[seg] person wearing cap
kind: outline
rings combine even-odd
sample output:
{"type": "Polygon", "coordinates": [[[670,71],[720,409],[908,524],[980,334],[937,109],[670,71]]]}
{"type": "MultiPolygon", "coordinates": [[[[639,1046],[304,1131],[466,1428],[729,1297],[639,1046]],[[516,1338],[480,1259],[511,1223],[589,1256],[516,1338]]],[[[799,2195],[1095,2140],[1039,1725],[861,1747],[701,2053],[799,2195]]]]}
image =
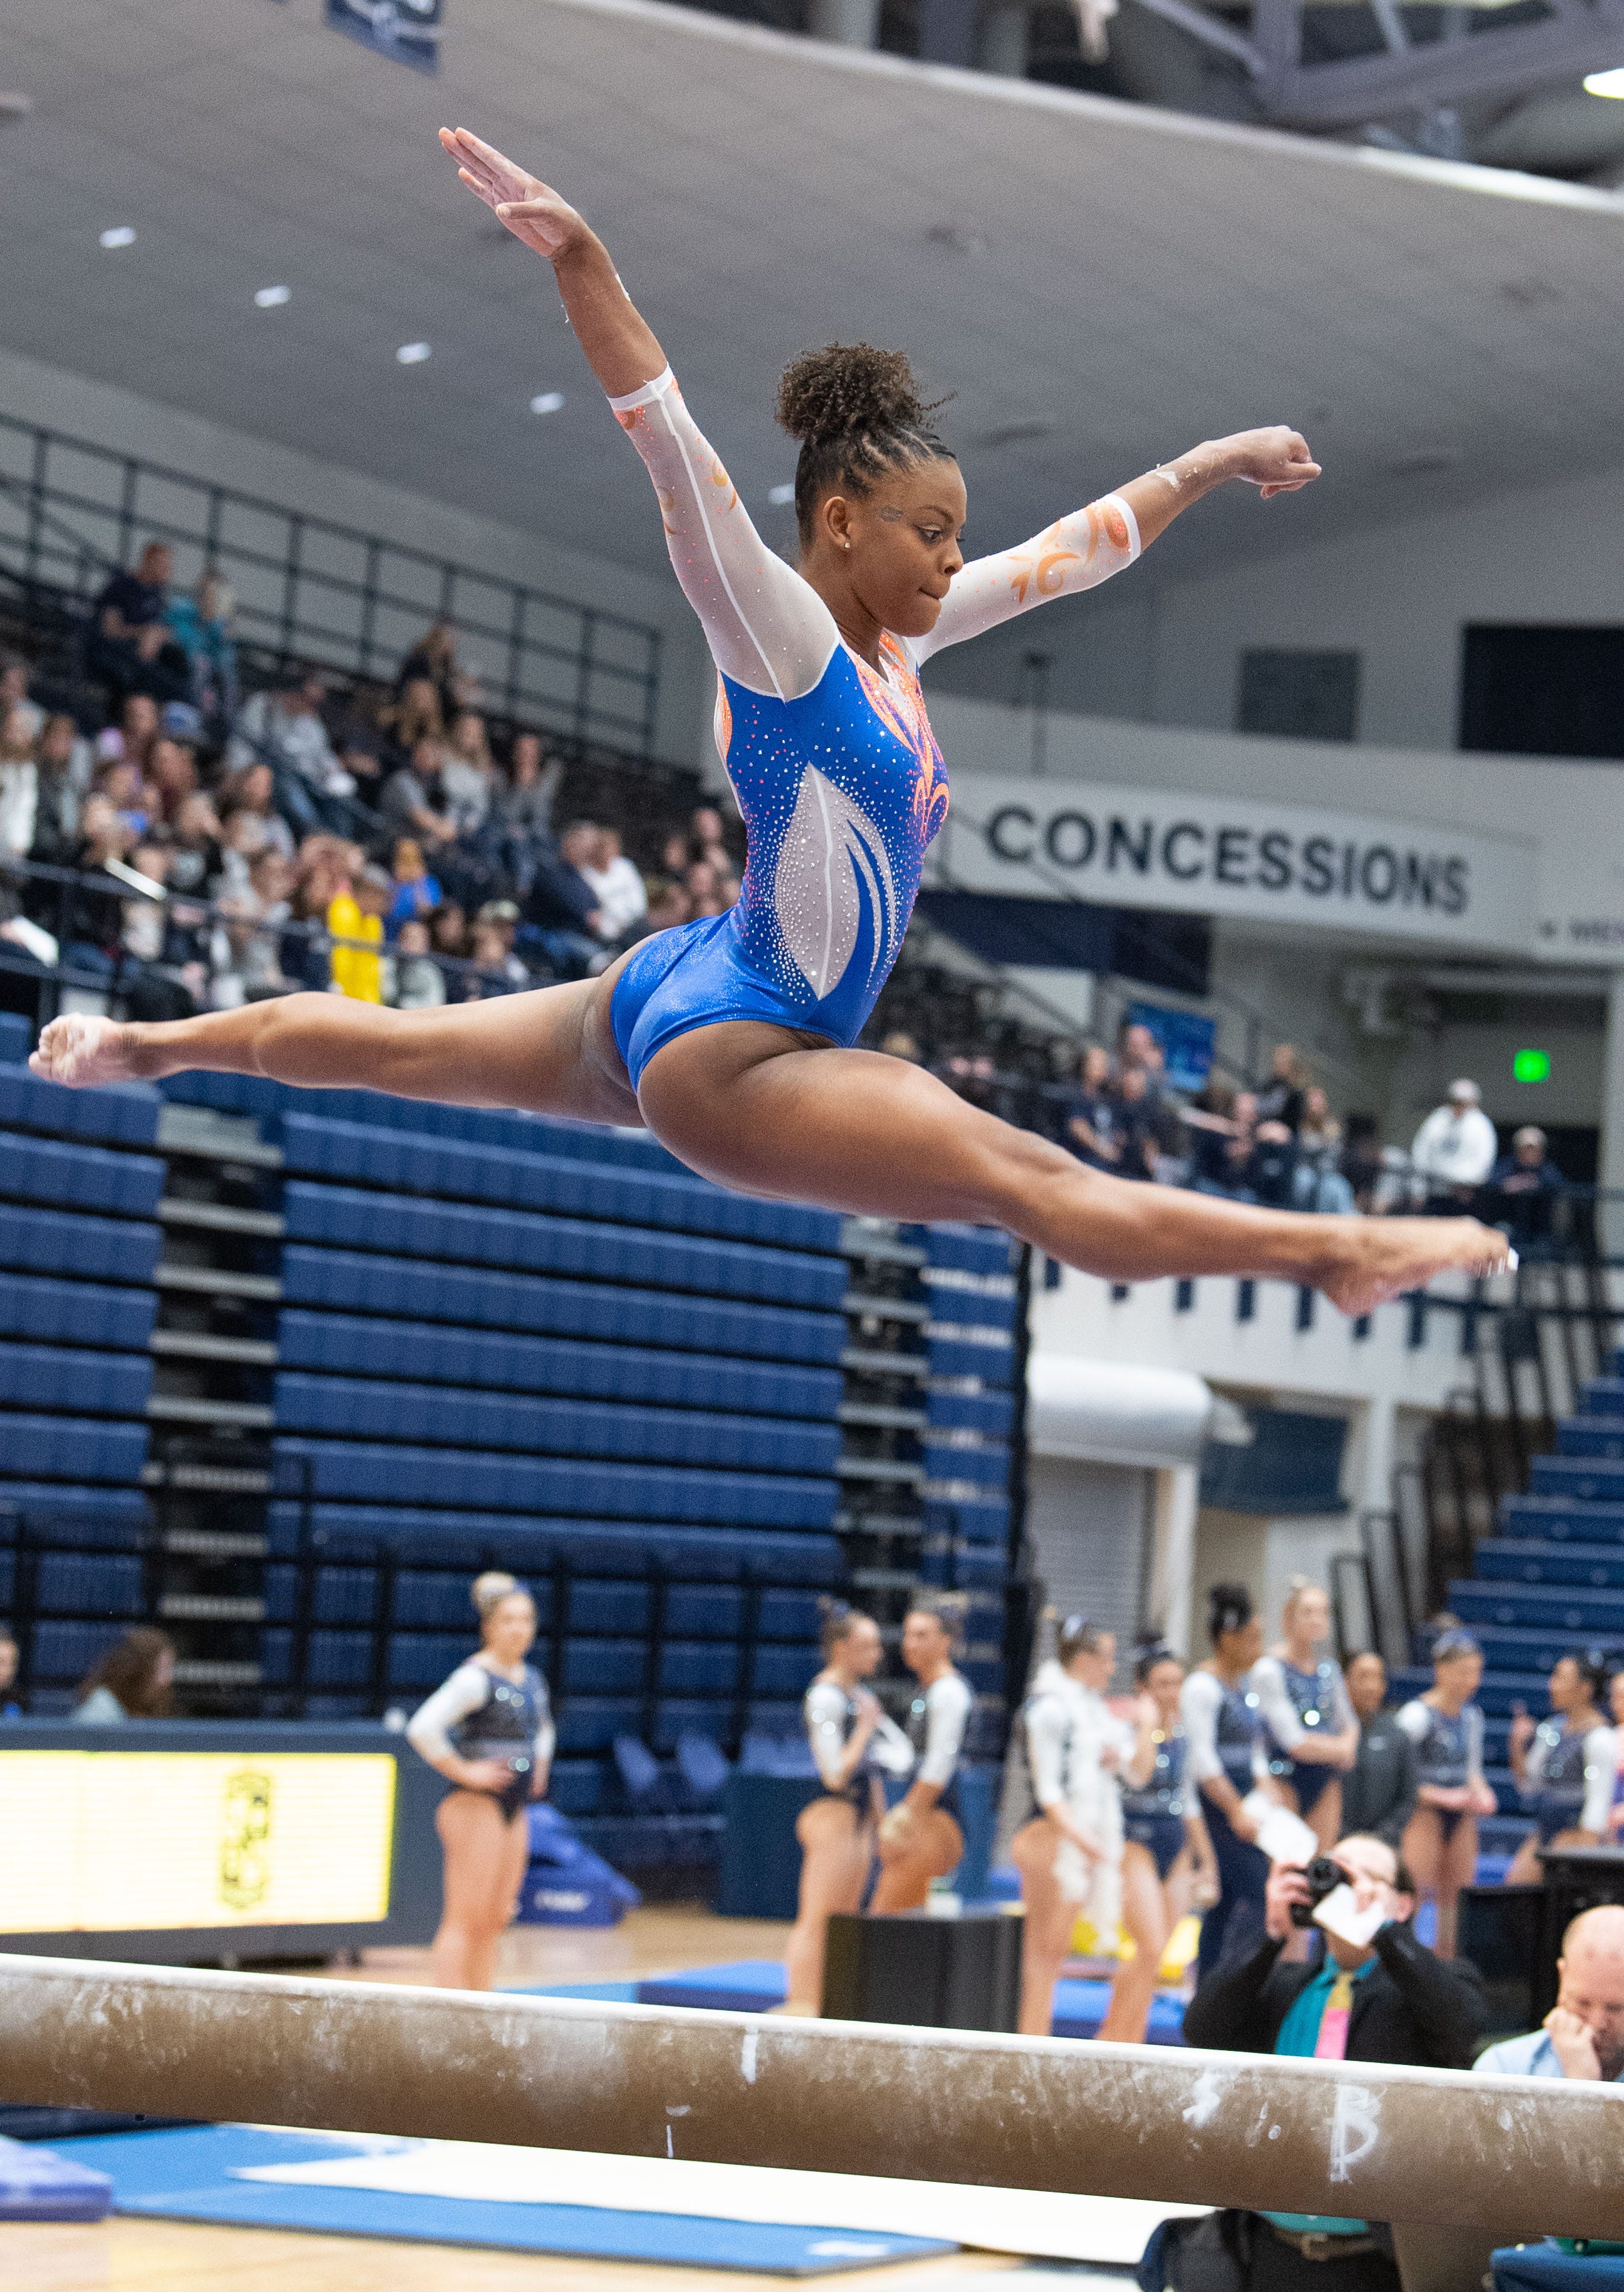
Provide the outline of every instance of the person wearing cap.
{"type": "Polygon", "coordinates": [[[1433,1646],[1434,1686],[1400,1709],[1396,1722],[1415,1748],[1417,1781],[1416,1805],[1403,1836],[1403,1853],[1423,1892],[1433,1896],[1436,1908],[1435,1951],[1445,1959],[1455,1956],[1459,1893],[1473,1883],[1476,1864],[1478,1817],[1494,1814],[1499,1802],[1483,1770],[1484,1722],[1475,1699],[1484,1670],[1481,1648],[1468,1632],[1453,1626],[1442,1633],[1433,1646]]]}
{"type": "Polygon", "coordinates": [[[1566,1927],[1557,1964],[1558,1997],[1539,2030],[1490,2046],[1474,2063],[1475,2071],[1602,2082],[1624,2082],[1624,1906],[1603,1905],[1582,1912],[1566,1927]]]}
{"type": "Polygon", "coordinates": [[[1468,1078],[1459,1078],[1450,1084],[1446,1103],[1428,1115],[1416,1134],[1411,1149],[1411,1168],[1426,1192],[1428,1207],[1446,1215],[1457,1215],[1490,1177],[1498,1155],[1498,1138],[1493,1124],[1482,1110],[1479,1085],[1468,1078]]]}
{"type": "Polygon", "coordinates": [[[1524,1125],[1514,1134],[1511,1153],[1497,1159],[1489,1180],[1498,1198],[1490,1208],[1495,1223],[1515,1241],[1521,1252],[1548,1241],[1552,1231],[1554,1198],[1565,1190],[1566,1181],[1547,1157],[1547,1134],[1536,1125],[1524,1125]]]}

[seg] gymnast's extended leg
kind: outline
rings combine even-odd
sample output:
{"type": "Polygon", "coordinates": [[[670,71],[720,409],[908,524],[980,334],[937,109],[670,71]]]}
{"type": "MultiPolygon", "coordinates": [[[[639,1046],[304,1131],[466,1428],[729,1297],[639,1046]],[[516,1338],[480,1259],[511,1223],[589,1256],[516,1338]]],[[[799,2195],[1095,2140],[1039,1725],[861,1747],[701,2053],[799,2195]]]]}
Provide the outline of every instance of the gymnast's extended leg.
{"type": "Polygon", "coordinates": [[[1504,1239],[1470,1220],[1385,1219],[1275,1212],[1229,1204],[1197,1193],[1124,1181],[1085,1167],[1062,1149],[967,1105],[927,1072],[878,1053],[804,1047],[806,1038],[752,1021],[715,1025],[679,1037],[658,1052],[643,1073],[639,1100],[648,1126],[687,1166],[745,1193],[812,1201],[854,1214],[908,1220],[952,1219],[998,1223],[1067,1264],[1123,1282],[1205,1274],[1274,1276],[1320,1286],[1345,1311],[1358,1312],[1451,1266],[1488,1272],[1506,1262],[1504,1239]]]}
{"type": "Polygon", "coordinates": [[[143,1024],[77,1015],[52,1021],[29,1064],[49,1079],[81,1085],[155,1078],[194,1069],[262,1076],[296,1085],[358,1087],[462,1106],[513,1109],[634,1126],[642,1120],[613,1043],[607,1011],[618,964],[604,977],[462,1005],[402,1013],[329,994],[301,993],[177,1021],[143,1024]]]}

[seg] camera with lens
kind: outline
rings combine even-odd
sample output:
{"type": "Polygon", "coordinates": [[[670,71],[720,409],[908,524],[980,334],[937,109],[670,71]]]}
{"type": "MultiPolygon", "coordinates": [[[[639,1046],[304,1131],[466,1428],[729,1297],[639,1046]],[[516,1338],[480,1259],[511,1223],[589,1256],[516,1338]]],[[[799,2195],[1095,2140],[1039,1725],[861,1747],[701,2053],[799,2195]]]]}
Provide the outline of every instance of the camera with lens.
{"type": "Polygon", "coordinates": [[[1307,1901],[1292,1902],[1289,1909],[1290,1921],[1294,1926],[1305,1929],[1311,1925],[1317,1908],[1338,1887],[1347,1883],[1347,1875],[1338,1864],[1329,1856],[1319,1855],[1308,1864],[1304,1873],[1308,1896],[1307,1901]]]}

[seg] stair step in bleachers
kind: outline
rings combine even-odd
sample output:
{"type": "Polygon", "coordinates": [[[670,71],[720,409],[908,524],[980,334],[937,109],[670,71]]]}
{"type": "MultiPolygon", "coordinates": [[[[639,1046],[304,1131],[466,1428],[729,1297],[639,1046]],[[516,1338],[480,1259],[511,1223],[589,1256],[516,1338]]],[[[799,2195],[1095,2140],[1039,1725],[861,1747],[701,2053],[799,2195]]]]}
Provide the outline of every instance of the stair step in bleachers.
{"type": "Polygon", "coordinates": [[[1624,1457],[1624,1422],[1599,1415],[1569,1419],[1558,1427],[1558,1455],[1563,1457],[1617,1460],[1624,1457]]]}
{"type": "Polygon", "coordinates": [[[1547,1543],[1519,1537],[1484,1539],[1477,1545],[1474,1559],[1484,1586],[1510,1582],[1529,1586],[1579,1586],[1624,1588],[1624,1548],[1572,1543],[1547,1543]]]}
{"type": "Polygon", "coordinates": [[[1448,1607],[1480,1634],[1484,1627],[1516,1629],[1519,1639],[1552,1634],[1587,1641],[1624,1638],[1624,1586],[1616,1591],[1564,1586],[1507,1586],[1491,1581],[1450,1584],[1448,1607]]]}
{"type": "Polygon", "coordinates": [[[1574,1494],[1546,1495],[1532,1494],[1505,1499],[1499,1521],[1504,1534],[1522,1539],[1583,1545],[1608,1545],[1624,1543],[1624,1502],[1607,1503],[1587,1500],[1574,1494]]]}
{"type": "Polygon", "coordinates": [[[1614,1463],[1560,1454],[1538,1457],[1533,1460],[1531,1473],[1531,1492],[1538,1496],[1565,1497],[1585,1503],[1624,1504],[1624,1459],[1614,1463]]]}
{"type": "MultiPolygon", "coordinates": [[[[371,1440],[422,1441],[544,1456],[658,1460],[693,1465],[737,1467],[771,1473],[833,1473],[841,1446],[838,1426],[727,1415],[715,1409],[651,1408],[605,1402],[528,1398],[357,1377],[325,1377],[296,1372],[279,1375],[275,1381],[276,1422],[280,1428],[371,1440]]],[[[0,1347],[0,1400],[5,1397],[4,1347],[0,1347]]]]}
{"type": "Polygon", "coordinates": [[[1586,1416],[1624,1416],[1624,1377],[1615,1376],[1588,1380],[1584,1387],[1581,1399],[1581,1410],[1586,1416]]]}

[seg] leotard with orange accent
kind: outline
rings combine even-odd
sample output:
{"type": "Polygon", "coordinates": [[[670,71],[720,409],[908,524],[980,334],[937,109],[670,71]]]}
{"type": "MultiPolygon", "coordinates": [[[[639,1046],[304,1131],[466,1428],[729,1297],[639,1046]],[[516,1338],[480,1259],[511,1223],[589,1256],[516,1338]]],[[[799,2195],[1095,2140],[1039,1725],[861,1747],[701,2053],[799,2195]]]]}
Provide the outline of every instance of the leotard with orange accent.
{"type": "Polygon", "coordinates": [[[847,1047],[857,1040],[897,956],[917,891],[925,851],[948,813],[948,779],[921,694],[918,670],[930,656],[1051,598],[1095,585],[1136,558],[1140,541],[1130,505],[1114,494],[1061,521],[1022,547],[967,563],[954,578],[933,631],[922,640],[884,636],[877,669],[847,648],[817,592],[761,541],[719,459],[694,425],[670,372],[611,404],[649,469],[659,500],[672,561],[718,666],[715,738],[747,831],[748,857],[740,899],[728,913],[657,932],[637,947],[616,986],[610,1008],[616,1039],[634,1088],[651,1057],[675,1037],[706,1025],[749,1019],[813,1033],[847,1047]]]}

